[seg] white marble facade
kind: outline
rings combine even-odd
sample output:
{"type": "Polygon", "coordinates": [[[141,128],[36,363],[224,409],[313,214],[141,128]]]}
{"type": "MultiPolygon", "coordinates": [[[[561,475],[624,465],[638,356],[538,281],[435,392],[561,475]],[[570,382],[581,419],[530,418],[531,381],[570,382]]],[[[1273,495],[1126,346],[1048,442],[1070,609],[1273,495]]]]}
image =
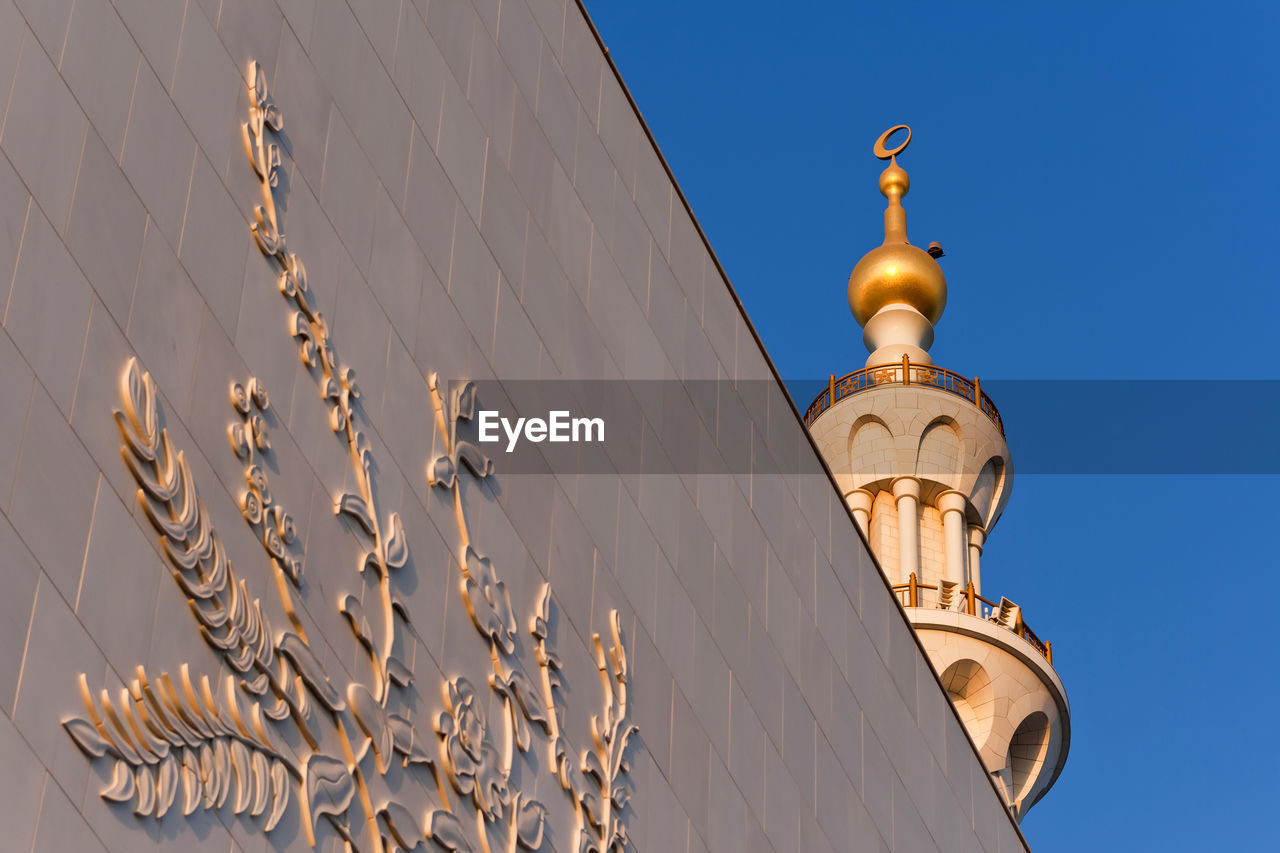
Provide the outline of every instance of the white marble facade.
{"type": "Polygon", "coordinates": [[[579,5],[561,0],[186,0],[0,0],[0,268],[12,273],[0,286],[0,812],[11,849],[240,851],[361,849],[573,850],[624,844],[637,851],[1012,851],[1026,848],[714,259],[579,5]],[[729,381],[701,433],[705,448],[747,434],[763,464],[741,475],[513,476],[467,451],[468,378],[764,379],[770,393],[739,396],[729,381]]]}

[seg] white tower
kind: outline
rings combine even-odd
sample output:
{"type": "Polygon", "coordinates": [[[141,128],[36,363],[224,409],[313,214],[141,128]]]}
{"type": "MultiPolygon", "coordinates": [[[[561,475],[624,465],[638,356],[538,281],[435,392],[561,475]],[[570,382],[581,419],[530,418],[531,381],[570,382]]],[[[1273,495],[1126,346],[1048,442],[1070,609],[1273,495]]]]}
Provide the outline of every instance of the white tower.
{"type": "Polygon", "coordinates": [[[895,161],[911,140],[910,128],[897,125],[876,141],[875,156],[889,161],[878,182],[887,200],[884,243],[866,254],[853,269],[848,286],[849,303],[871,353],[864,368],[831,381],[809,408],[804,419],[834,474],[857,521],[902,604],[982,758],[1019,819],[1054,783],[1065,762],[1071,737],[1066,692],[1052,665],[1052,647],[1032,632],[1014,601],[983,595],[980,561],[985,543],[1007,503],[1014,475],[1000,414],[978,381],[933,365],[927,352],[946,303],[946,280],[935,258],[943,256],[936,243],[926,252],[908,243],[902,198],[909,189],[908,175],[895,161]],[[890,150],[885,145],[897,131],[906,131],[906,139],[890,150]]]}

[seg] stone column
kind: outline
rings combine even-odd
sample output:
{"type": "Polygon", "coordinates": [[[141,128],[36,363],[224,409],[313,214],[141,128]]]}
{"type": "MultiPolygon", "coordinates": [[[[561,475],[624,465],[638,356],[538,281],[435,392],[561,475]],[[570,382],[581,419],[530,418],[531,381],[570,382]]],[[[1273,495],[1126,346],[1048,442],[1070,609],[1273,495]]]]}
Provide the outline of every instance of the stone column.
{"type": "Polygon", "coordinates": [[[965,584],[966,566],[965,519],[964,513],[967,501],[965,494],[950,489],[939,496],[938,507],[942,517],[944,531],[945,577],[961,586],[965,584]]]}
{"type": "Polygon", "coordinates": [[[980,561],[985,540],[985,529],[979,525],[970,525],[968,529],[969,573],[969,580],[973,584],[976,594],[981,594],[980,561]]]}
{"type": "Polygon", "coordinates": [[[858,526],[869,543],[869,521],[874,498],[872,493],[864,489],[857,489],[846,494],[845,499],[853,515],[858,526]]]}
{"type": "Polygon", "coordinates": [[[919,551],[919,536],[918,505],[920,493],[920,482],[914,477],[897,477],[890,483],[896,503],[898,516],[899,550],[899,574],[898,583],[907,583],[911,572],[916,572],[918,579],[920,566],[919,551]]]}

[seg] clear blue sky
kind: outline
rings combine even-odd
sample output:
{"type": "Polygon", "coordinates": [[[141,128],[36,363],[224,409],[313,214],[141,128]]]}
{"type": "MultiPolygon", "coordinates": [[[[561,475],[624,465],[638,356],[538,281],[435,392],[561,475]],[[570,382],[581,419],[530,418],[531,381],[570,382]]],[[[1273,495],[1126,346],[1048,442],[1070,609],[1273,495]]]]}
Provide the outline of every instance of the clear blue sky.
{"type": "MultiPolygon", "coordinates": [[[[587,0],[591,14],[779,370],[805,404],[813,380],[859,368],[866,356],[844,296],[850,267],[883,236],[872,141],[889,125],[908,123],[916,137],[901,161],[913,180],[906,204],[913,243],[942,242],[950,295],[932,354],[940,365],[989,379],[1278,379],[1280,135],[1280,5],[1265,3],[811,3],[587,0]]],[[[1280,749],[1275,733],[1280,696],[1273,600],[1280,591],[1280,477],[1188,476],[1172,461],[1163,477],[1021,475],[983,557],[984,587],[1018,601],[1037,632],[1052,642],[1073,710],[1073,744],[1064,774],[1022,826],[1037,851],[1274,851],[1280,802],[1280,749]]],[[[1197,433],[1182,399],[1171,416],[1151,411],[1151,430],[1197,433]]],[[[1275,441],[1274,431],[1241,433],[1222,453],[1248,457],[1250,442],[1275,441]]],[[[1218,423],[1232,412],[1191,406],[1191,417],[1218,423]]],[[[1105,412],[1065,408],[1067,417],[1104,418],[1105,412]]]]}

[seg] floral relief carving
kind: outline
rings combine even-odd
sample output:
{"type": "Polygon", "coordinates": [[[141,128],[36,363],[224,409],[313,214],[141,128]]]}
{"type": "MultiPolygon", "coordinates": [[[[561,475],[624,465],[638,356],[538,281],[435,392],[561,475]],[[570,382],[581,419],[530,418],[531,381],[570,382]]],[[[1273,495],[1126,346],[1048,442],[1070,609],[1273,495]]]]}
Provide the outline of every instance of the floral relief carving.
{"type": "Polygon", "coordinates": [[[121,388],[123,409],[114,415],[125,443],[124,458],[139,486],[136,500],[158,533],[176,581],[190,602],[204,638],[234,671],[242,674],[241,686],[250,695],[275,698],[264,713],[275,721],[292,714],[304,718],[307,712],[306,695],[295,686],[295,671],[288,658],[277,655],[271,625],[262,612],[260,600],[252,597],[246,583],[239,578],[198,494],[183,452],[174,452],[166,429],[160,428],[156,392],[152,378],[131,358],[123,374],[121,388]]]}
{"type": "Polygon", "coordinates": [[[544,747],[550,768],[573,808],[578,851],[626,851],[627,745],[634,728],[628,717],[626,654],[617,612],[610,615],[611,641],[607,651],[597,634],[592,639],[603,692],[602,711],[591,718],[591,745],[576,753],[562,729],[560,663],[550,646],[552,589],[544,584],[523,635],[501,569],[472,539],[462,492],[493,475],[493,462],[464,436],[476,412],[476,387],[465,380],[443,392],[434,374],[427,385],[444,452],[426,465],[429,485],[450,494],[460,540],[458,595],[492,660],[490,672],[447,675],[437,700],[418,688],[410,665],[414,627],[395,578],[411,559],[400,514],[382,505],[374,481],[375,464],[353,369],[340,359],[327,322],[313,304],[304,262],[288,250],[275,199],[283,166],[278,135],[285,125],[259,65],[249,63],[250,113],[243,127],[245,149],[263,190],[249,225],[262,254],[276,269],[290,334],[313,377],[328,425],[348,455],[351,488],[334,496],[332,508],[361,546],[351,590],[324,602],[308,601],[305,561],[332,559],[330,553],[304,555],[294,522],[266,475],[271,449],[268,391],[254,377],[231,385],[230,448],[244,466],[245,483],[236,497],[243,517],[262,545],[288,627],[277,632],[234,567],[202,501],[182,450],[172,447],[151,376],[132,358],[121,373],[121,409],[115,415],[140,506],[158,535],[176,583],[186,597],[204,639],[232,672],[217,681],[180,667],[176,678],[149,679],[142,667],[117,697],[93,694],[83,674],[79,685],[85,714],[62,722],[71,738],[89,758],[115,761],[111,782],[99,793],[108,800],[130,804],[139,816],[222,808],[257,817],[266,832],[275,829],[296,795],[306,837],[313,847],[323,818],[350,850],[434,849],[512,853],[543,848],[548,809],[523,793],[514,765],[515,753],[544,747]],[[321,646],[311,647],[302,615],[302,604],[337,608],[365,659],[354,678],[322,663],[321,646]],[[424,736],[410,719],[412,709],[432,720],[424,736]],[[403,773],[423,784],[405,786],[403,773]]]}
{"type": "MultiPolygon", "coordinates": [[[[96,702],[82,673],[80,694],[88,717],[64,719],[63,725],[80,748],[93,759],[109,755],[117,761],[113,783],[99,793],[109,801],[136,801],[135,813],[161,817],[171,805],[181,781],[184,815],[198,808],[222,808],[233,792],[232,811],[264,817],[264,829],[274,829],[288,803],[288,775],[299,781],[303,809],[318,816],[343,814],[332,809],[352,779],[347,765],[319,754],[315,726],[318,714],[309,697],[335,717],[347,707],[312,652],[293,606],[289,583],[279,584],[283,605],[294,629],[277,635],[245,581],[238,576],[199,496],[184,453],[173,448],[166,428],[160,427],[158,399],[152,378],[131,358],[123,371],[120,389],[123,409],[114,414],[124,442],[124,459],[139,486],[136,500],[159,535],[174,578],[189,603],[205,641],[240,678],[228,675],[217,698],[206,675],[194,681],[184,663],[177,687],[166,673],[151,686],[142,667],[116,703],[105,690],[96,702]],[[274,744],[269,727],[289,722],[313,753],[301,762],[274,744]],[[242,712],[237,689],[255,700],[242,712]]],[[[266,484],[250,482],[250,493],[266,494],[266,484]]],[[[307,823],[308,838],[314,842],[313,824],[307,823]]],[[[349,834],[338,818],[339,832],[349,834]]]]}
{"type": "Polygon", "coordinates": [[[473,444],[460,436],[458,427],[475,417],[476,388],[469,380],[453,383],[447,396],[442,393],[437,375],[427,378],[437,427],[445,452],[427,466],[428,483],[451,494],[461,545],[457,557],[460,571],[459,594],[474,626],[489,645],[492,670],[488,676],[489,686],[502,700],[495,720],[486,722],[473,683],[460,675],[444,685],[445,710],[434,725],[441,742],[439,764],[454,791],[467,798],[453,807],[436,810],[429,819],[429,836],[447,850],[473,851],[458,814],[464,803],[470,807],[481,849],[537,849],[541,844],[547,809],[511,787],[514,752],[531,748],[530,721],[546,731],[547,722],[523,667],[517,624],[507,588],[492,561],[473,546],[464,506],[462,474],[468,472],[481,483],[493,474],[493,463],[473,444]]]}
{"type": "Polygon", "coordinates": [[[278,288],[294,312],[288,329],[297,340],[301,361],[312,370],[320,395],[329,411],[329,426],[346,444],[357,488],[335,497],[334,512],[352,519],[368,538],[368,548],[359,570],[375,572],[379,591],[377,628],[360,635],[359,623],[353,622],[362,645],[368,650],[377,682],[372,691],[380,703],[386,704],[391,672],[403,678],[409,669],[393,654],[400,620],[407,614],[394,606],[390,572],[405,565],[409,554],[399,513],[380,514],[373,490],[370,441],[358,425],[356,403],[360,394],[353,369],[340,360],[325,317],[313,305],[304,262],[286,249],[286,238],[279,224],[275,194],[279,184],[280,150],[272,135],[283,128],[283,115],[274,104],[261,65],[252,61],[249,66],[251,97],[249,121],[243,125],[245,149],[262,185],[263,204],[255,207],[251,228],[261,252],[276,265],[278,288]]]}
{"type": "MultiPolygon", "coordinates": [[[[468,800],[475,811],[483,845],[487,847],[490,839],[485,823],[498,823],[501,849],[513,851],[518,847],[535,851],[541,844],[546,814],[545,806],[536,801],[523,799],[522,792],[511,790],[509,764],[493,741],[474,687],[465,677],[456,677],[445,684],[446,710],[439,715],[435,728],[441,741],[442,767],[453,789],[468,800]]],[[[464,833],[456,837],[448,835],[435,838],[450,849],[469,850],[464,833]]],[[[454,828],[456,824],[441,815],[453,813],[444,812],[432,821],[434,826],[454,828]]]]}
{"type": "Polygon", "coordinates": [[[445,760],[444,766],[449,780],[457,792],[472,799],[476,807],[491,821],[499,816],[501,802],[507,799],[506,781],[499,766],[501,758],[489,737],[482,710],[478,706],[474,688],[465,677],[458,677],[445,684],[446,710],[439,715],[435,728],[443,743],[441,751],[445,760]]]}
{"type": "Polygon", "coordinates": [[[581,768],[588,780],[587,789],[579,796],[585,820],[580,851],[624,851],[628,843],[625,825],[618,814],[629,801],[629,791],[623,779],[630,769],[626,757],[628,741],[639,730],[628,718],[628,668],[617,611],[612,611],[610,619],[612,641],[607,656],[598,634],[593,636],[596,664],[605,698],[603,715],[591,717],[592,748],[583,753],[581,768]]]}
{"type": "MultiPolygon", "coordinates": [[[[562,729],[557,692],[561,686],[559,658],[548,648],[551,598],[550,584],[544,584],[529,625],[539,685],[536,689],[526,672],[507,590],[492,560],[480,554],[472,543],[463,499],[461,474],[466,470],[481,482],[492,474],[493,464],[476,446],[460,436],[459,427],[474,418],[477,390],[472,382],[453,383],[446,397],[435,374],[428,377],[437,427],[445,452],[430,463],[426,472],[431,486],[451,493],[460,536],[461,594],[474,626],[489,643],[493,668],[488,682],[503,701],[499,728],[505,748],[487,752],[484,739],[486,727],[468,712],[449,720],[443,714],[437,728],[444,746],[443,767],[462,768],[454,773],[466,790],[454,783],[455,789],[471,795],[479,816],[518,823],[526,817],[509,810],[498,812],[492,803],[509,804],[498,794],[506,789],[513,749],[530,749],[532,724],[546,737],[547,760],[561,787],[570,796],[576,816],[579,852],[620,853],[628,848],[628,836],[620,813],[628,802],[626,749],[636,727],[629,721],[627,695],[627,662],[617,610],[610,613],[612,641],[607,654],[598,634],[591,637],[604,695],[603,712],[591,717],[592,748],[582,751],[576,761],[562,729]],[[485,778],[472,768],[489,769],[498,758],[498,771],[485,778]],[[472,748],[457,751],[456,746],[470,743],[472,748]],[[470,730],[460,727],[471,720],[470,730]]],[[[456,679],[447,686],[448,708],[471,708],[474,693],[468,681],[456,679]]]]}
{"type": "Polygon", "coordinates": [[[233,451],[245,465],[246,488],[241,497],[241,509],[246,520],[259,538],[278,571],[296,587],[299,582],[304,560],[294,555],[297,533],[293,517],[277,502],[273,502],[267,476],[260,462],[260,457],[271,450],[268,427],[265,418],[269,405],[267,391],[260,381],[252,377],[245,383],[233,383],[230,390],[231,401],[239,419],[228,426],[228,435],[233,451]]]}
{"type": "Polygon", "coordinates": [[[555,694],[560,688],[560,661],[547,647],[550,584],[546,584],[529,628],[537,643],[536,651],[541,677],[542,694],[549,720],[548,765],[552,767],[561,786],[573,798],[579,821],[579,851],[597,851],[601,853],[620,853],[628,849],[629,839],[620,812],[626,807],[630,794],[625,778],[630,769],[626,756],[629,740],[639,729],[629,720],[627,695],[629,675],[626,655],[617,610],[610,613],[612,642],[607,654],[597,633],[592,638],[596,663],[605,697],[603,715],[593,715],[591,719],[592,748],[582,752],[577,768],[571,763],[569,746],[561,734],[561,719],[555,694]]]}

